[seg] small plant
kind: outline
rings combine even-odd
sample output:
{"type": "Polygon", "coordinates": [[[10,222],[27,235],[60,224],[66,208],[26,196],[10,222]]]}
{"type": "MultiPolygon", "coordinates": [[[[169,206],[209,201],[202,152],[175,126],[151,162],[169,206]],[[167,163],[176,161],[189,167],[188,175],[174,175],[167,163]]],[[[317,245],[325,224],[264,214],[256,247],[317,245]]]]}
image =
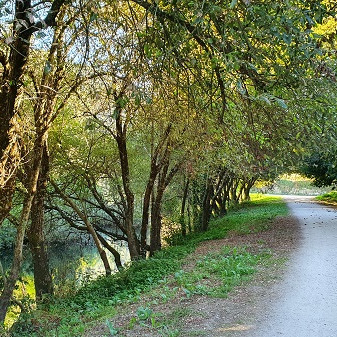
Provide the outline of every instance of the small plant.
{"type": "Polygon", "coordinates": [[[109,330],[111,336],[116,336],[118,333],[118,329],[115,328],[113,324],[113,323],[108,320],[106,320],[106,324],[109,330]]]}
{"type": "Polygon", "coordinates": [[[150,308],[139,307],[137,310],[137,316],[140,321],[144,321],[148,320],[151,316],[153,312],[150,308]]]}
{"type": "Polygon", "coordinates": [[[131,331],[132,330],[137,322],[137,319],[134,317],[133,316],[130,320],[129,325],[128,323],[128,327],[131,331]]]}
{"type": "Polygon", "coordinates": [[[175,329],[173,329],[173,330],[166,326],[163,326],[161,330],[160,331],[160,336],[165,337],[178,337],[179,335],[179,330],[175,329]]]}
{"type": "Polygon", "coordinates": [[[184,292],[187,298],[190,298],[192,296],[192,292],[188,289],[186,288],[182,288],[182,289],[184,292]]]}

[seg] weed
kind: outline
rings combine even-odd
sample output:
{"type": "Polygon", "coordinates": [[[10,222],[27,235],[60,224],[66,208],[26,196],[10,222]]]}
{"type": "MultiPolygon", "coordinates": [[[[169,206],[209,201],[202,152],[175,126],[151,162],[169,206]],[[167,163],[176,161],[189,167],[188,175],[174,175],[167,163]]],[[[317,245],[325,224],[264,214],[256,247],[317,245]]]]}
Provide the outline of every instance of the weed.
{"type": "Polygon", "coordinates": [[[107,320],[106,319],[106,324],[109,330],[111,336],[114,336],[118,334],[118,329],[116,329],[111,321],[107,320]]]}
{"type": "Polygon", "coordinates": [[[132,330],[137,322],[137,319],[134,317],[133,316],[130,320],[129,325],[128,323],[128,327],[131,331],[132,330]]]}
{"type": "Polygon", "coordinates": [[[241,282],[245,277],[254,273],[255,271],[254,267],[259,260],[261,256],[252,255],[244,249],[233,247],[235,248],[224,247],[220,253],[211,253],[197,261],[195,268],[191,271],[179,274],[179,278],[176,278],[176,282],[181,285],[182,289],[188,298],[195,294],[219,296],[222,296],[228,293],[232,288],[234,286],[241,282]],[[209,279],[211,282],[205,282],[209,279]]]}
{"type": "Polygon", "coordinates": [[[151,316],[153,312],[150,308],[139,307],[137,310],[137,316],[140,321],[144,321],[148,320],[151,316]]]}

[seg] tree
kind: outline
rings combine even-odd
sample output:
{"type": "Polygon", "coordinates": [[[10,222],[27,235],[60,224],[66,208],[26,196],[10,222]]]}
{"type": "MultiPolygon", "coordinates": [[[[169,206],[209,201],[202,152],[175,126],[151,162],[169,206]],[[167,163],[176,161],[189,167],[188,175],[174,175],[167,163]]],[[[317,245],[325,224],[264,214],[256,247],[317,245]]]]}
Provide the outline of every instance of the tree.
{"type": "Polygon", "coordinates": [[[335,153],[327,152],[329,153],[320,152],[322,153],[316,152],[318,153],[313,153],[310,157],[306,158],[301,168],[301,172],[307,177],[313,179],[314,186],[322,187],[327,186],[331,186],[335,187],[337,183],[337,157],[335,153]]]}
{"type": "MultiPolygon", "coordinates": [[[[2,71],[0,99],[0,109],[1,113],[0,120],[0,186],[1,190],[0,205],[0,225],[8,214],[11,208],[12,197],[15,189],[15,180],[17,169],[22,157],[21,149],[23,145],[20,141],[21,135],[21,126],[19,120],[19,107],[17,104],[17,99],[20,93],[22,86],[22,77],[25,72],[25,68],[29,54],[33,34],[46,28],[51,27],[56,25],[56,18],[65,1],[63,0],[52,1],[51,6],[44,19],[40,21],[36,21],[36,16],[33,14],[35,10],[29,0],[15,1],[15,13],[13,13],[13,27],[5,41],[7,45],[2,45],[0,51],[0,62],[2,66],[2,71]]],[[[35,187],[35,182],[32,178],[32,191],[35,187]]]]}
{"type": "MultiPolygon", "coordinates": [[[[36,21],[33,12],[31,1],[16,1],[13,17],[13,25],[12,34],[7,41],[10,48],[8,58],[2,51],[1,60],[3,70],[0,97],[0,109],[1,113],[0,120],[0,185],[1,189],[0,206],[0,224],[8,214],[11,208],[18,166],[23,155],[21,137],[21,128],[19,122],[19,107],[17,103],[17,98],[20,93],[21,83],[28,57],[31,44],[31,39],[33,34],[44,28],[56,25],[56,18],[65,1],[61,0],[55,0],[43,21],[36,21]]],[[[0,297],[0,322],[3,323],[16,281],[18,277],[21,264],[23,242],[37,185],[41,162],[43,154],[43,147],[46,137],[46,129],[44,123],[50,116],[43,116],[42,111],[35,116],[36,123],[35,128],[36,136],[33,148],[34,157],[32,161],[31,168],[27,175],[27,193],[24,202],[17,232],[13,262],[10,274],[5,281],[4,288],[0,297]]]]}

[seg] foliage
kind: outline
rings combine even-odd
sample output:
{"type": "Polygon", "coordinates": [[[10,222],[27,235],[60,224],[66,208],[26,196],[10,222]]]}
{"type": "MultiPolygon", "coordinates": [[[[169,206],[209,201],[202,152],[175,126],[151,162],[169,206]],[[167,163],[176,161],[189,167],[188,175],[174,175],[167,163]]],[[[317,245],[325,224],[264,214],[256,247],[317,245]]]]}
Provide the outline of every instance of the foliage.
{"type": "Polygon", "coordinates": [[[9,249],[13,247],[16,231],[15,226],[7,221],[0,227],[0,251],[2,250],[9,249]]]}
{"type": "Polygon", "coordinates": [[[337,184],[337,158],[335,154],[329,153],[313,153],[310,157],[306,159],[302,168],[302,172],[307,176],[313,179],[313,183],[317,186],[321,187],[324,186],[333,186],[337,184]]]}
{"type": "Polygon", "coordinates": [[[326,191],[326,188],[320,188],[313,185],[312,179],[303,176],[298,174],[293,174],[289,175],[283,175],[279,177],[273,182],[260,181],[256,184],[252,190],[252,192],[266,193],[280,195],[318,195],[326,191]]]}
{"type": "Polygon", "coordinates": [[[114,336],[118,334],[118,329],[116,329],[112,323],[108,320],[106,320],[106,325],[108,326],[109,332],[111,336],[114,336]]]}
{"type": "Polygon", "coordinates": [[[316,197],[317,200],[326,202],[331,203],[337,203],[337,192],[335,191],[331,191],[331,192],[323,194],[323,195],[316,197]]]}
{"type": "Polygon", "coordinates": [[[278,215],[283,216],[288,214],[288,209],[279,197],[269,196],[268,197],[260,194],[252,194],[252,200],[236,206],[226,216],[213,219],[210,223],[209,229],[204,233],[193,233],[185,238],[180,235],[182,234],[174,235],[169,239],[172,244],[179,245],[184,245],[188,243],[198,244],[200,241],[221,239],[226,236],[229,232],[234,231],[240,234],[247,234],[261,231],[267,229],[270,222],[278,215]]]}

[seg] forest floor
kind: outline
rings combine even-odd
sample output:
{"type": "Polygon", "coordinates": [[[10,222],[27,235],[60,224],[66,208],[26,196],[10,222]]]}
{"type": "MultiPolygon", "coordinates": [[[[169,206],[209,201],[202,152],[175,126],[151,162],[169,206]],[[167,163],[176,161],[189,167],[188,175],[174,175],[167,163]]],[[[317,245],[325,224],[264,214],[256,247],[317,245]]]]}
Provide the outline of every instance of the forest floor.
{"type": "Polygon", "coordinates": [[[287,261],[299,245],[301,235],[299,222],[292,216],[278,217],[269,224],[268,229],[262,232],[243,235],[231,233],[226,239],[206,241],[201,243],[193,254],[189,255],[182,268],[185,271],[193,270],[200,259],[209,254],[217,254],[224,246],[235,247],[243,247],[251,254],[263,254],[268,253],[269,257],[263,260],[255,266],[256,272],[249,279],[236,286],[224,297],[194,294],[191,296],[176,283],[173,276],[169,286],[158,286],[150,293],[143,296],[138,303],[121,305],[118,309],[118,314],[108,321],[103,322],[88,330],[85,336],[89,337],[116,336],[134,337],[138,336],[159,337],[181,337],[204,336],[211,337],[230,336],[246,336],[249,331],[253,332],[259,318],[263,316],[268,307],[279,295],[275,286],[281,278],[286,269],[287,261]],[[159,294],[166,301],[158,301],[159,294]],[[171,289],[171,295],[167,295],[171,289]]]}

